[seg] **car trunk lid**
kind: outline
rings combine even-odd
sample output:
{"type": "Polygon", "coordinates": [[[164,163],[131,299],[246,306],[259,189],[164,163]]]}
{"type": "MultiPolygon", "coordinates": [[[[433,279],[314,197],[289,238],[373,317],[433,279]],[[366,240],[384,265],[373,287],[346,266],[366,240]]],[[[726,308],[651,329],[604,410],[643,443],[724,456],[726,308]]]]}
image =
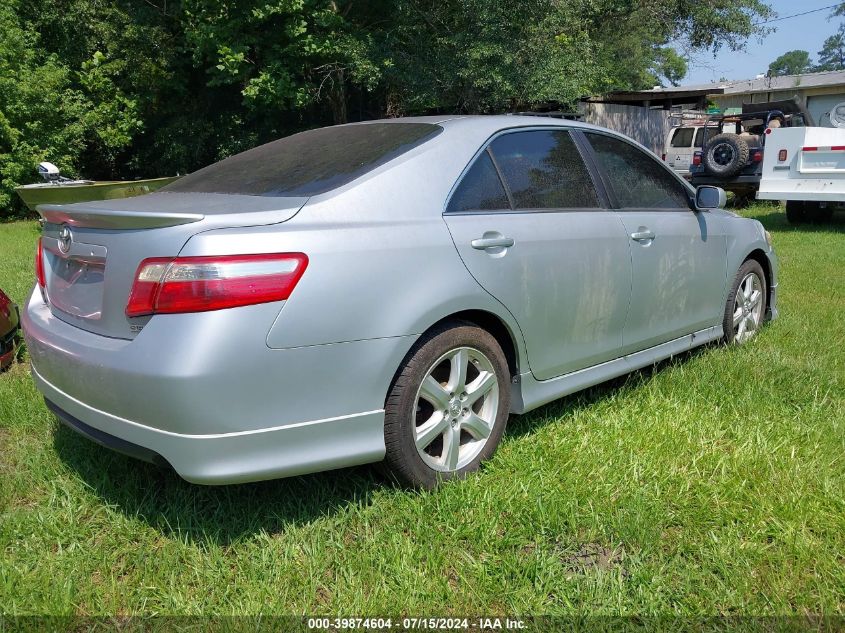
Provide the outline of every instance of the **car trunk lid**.
{"type": "Polygon", "coordinates": [[[42,244],[47,299],[54,316],[90,332],[117,338],[133,339],[147,319],[126,317],[125,310],[137,268],[143,259],[151,257],[176,257],[191,236],[211,229],[274,224],[286,221],[295,215],[308,199],[217,194],[177,193],[161,192],[135,198],[63,205],[42,205],[38,210],[44,221],[42,244]]]}

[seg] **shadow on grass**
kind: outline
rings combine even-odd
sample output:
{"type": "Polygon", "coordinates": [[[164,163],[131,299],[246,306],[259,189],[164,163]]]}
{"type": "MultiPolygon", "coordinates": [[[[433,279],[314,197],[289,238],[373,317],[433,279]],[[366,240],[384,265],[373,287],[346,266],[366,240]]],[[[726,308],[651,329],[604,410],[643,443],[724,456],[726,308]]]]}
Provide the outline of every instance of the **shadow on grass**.
{"type": "Polygon", "coordinates": [[[686,362],[717,347],[718,343],[710,343],[676,355],[635,371],[604,382],[584,390],[553,401],[521,416],[512,416],[508,423],[507,437],[514,439],[531,434],[550,420],[566,417],[596,405],[608,398],[617,395],[622,389],[635,389],[647,383],[658,375],[672,367],[686,362]]]}
{"type": "MultiPolygon", "coordinates": [[[[127,457],[97,445],[57,422],[54,438],[54,446],[59,456],[103,502],[131,518],[139,520],[167,536],[190,542],[225,545],[249,539],[261,533],[273,535],[352,508],[370,505],[377,490],[400,490],[371,465],[271,481],[225,486],[203,486],[185,482],[175,472],[127,457]]],[[[525,415],[511,417],[507,437],[514,439],[528,435],[551,419],[565,417],[581,409],[593,406],[624,388],[636,388],[674,364],[685,362],[710,346],[705,346],[555,401],[525,415]]],[[[416,494],[409,490],[401,494],[416,494]]]]}
{"type": "MultiPolygon", "coordinates": [[[[845,212],[841,211],[835,211],[829,221],[818,223],[812,223],[806,222],[799,224],[790,224],[786,218],[785,211],[781,210],[779,211],[772,211],[762,214],[753,214],[749,216],[760,221],[767,230],[786,231],[798,231],[806,233],[828,233],[832,232],[839,233],[845,232],[845,212]]],[[[742,215],[743,210],[736,211],[742,215]]]]}
{"type": "Polygon", "coordinates": [[[92,442],[57,422],[54,438],[54,446],[59,456],[104,503],[115,508],[128,517],[140,520],[166,535],[193,542],[206,542],[225,545],[251,538],[263,532],[272,535],[341,512],[346,508],[370,504],[374,490],[389,487],[389,483],[370,467],[360,467],[284,479],[226,486],[205,486],[188,483],[170,469],[158,467],[114,452],[92,442]]]}

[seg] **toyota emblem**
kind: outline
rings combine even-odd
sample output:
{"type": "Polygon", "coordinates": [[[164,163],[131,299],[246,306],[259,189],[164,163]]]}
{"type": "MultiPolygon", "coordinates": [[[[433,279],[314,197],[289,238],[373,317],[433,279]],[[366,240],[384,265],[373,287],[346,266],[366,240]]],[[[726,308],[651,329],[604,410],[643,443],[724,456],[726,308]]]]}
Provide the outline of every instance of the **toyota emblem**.
{"type": "Polygon", "coordinates": [[[68,226],[63,226],[59,232],[58,241],[59,250],[64,254],[67,254],[70,250],[73,239],[72,232],[68,226]]]}

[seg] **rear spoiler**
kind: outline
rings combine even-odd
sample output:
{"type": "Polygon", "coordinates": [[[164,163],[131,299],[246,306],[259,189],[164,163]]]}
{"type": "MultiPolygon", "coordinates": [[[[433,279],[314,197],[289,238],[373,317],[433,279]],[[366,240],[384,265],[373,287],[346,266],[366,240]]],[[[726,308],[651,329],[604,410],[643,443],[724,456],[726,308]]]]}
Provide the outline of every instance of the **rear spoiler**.
{"type": "Polygon", "coordinates": [[[86,207],[83,202],[70,205],[38,205],[37,211],[45,221],[50,223],[100,229],[143,229],[167,227],[181,225],[201,221],[206,216],[197,213],[130,210],[110,210],[99,207],[86,207]]]}

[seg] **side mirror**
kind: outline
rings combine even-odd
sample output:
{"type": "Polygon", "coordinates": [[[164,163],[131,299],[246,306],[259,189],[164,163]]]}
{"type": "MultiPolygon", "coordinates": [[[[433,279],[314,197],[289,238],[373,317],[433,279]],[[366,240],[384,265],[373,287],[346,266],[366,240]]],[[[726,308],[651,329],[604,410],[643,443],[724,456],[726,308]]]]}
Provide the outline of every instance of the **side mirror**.
{"type": "Polygon", "coordinates": [[[696,192],[695,205],[697,210],[720,209],[725,208],[727,201],[727,197],[725,191],[718,187],[707,185],[702,185],[697,188],[696,192]]]}

